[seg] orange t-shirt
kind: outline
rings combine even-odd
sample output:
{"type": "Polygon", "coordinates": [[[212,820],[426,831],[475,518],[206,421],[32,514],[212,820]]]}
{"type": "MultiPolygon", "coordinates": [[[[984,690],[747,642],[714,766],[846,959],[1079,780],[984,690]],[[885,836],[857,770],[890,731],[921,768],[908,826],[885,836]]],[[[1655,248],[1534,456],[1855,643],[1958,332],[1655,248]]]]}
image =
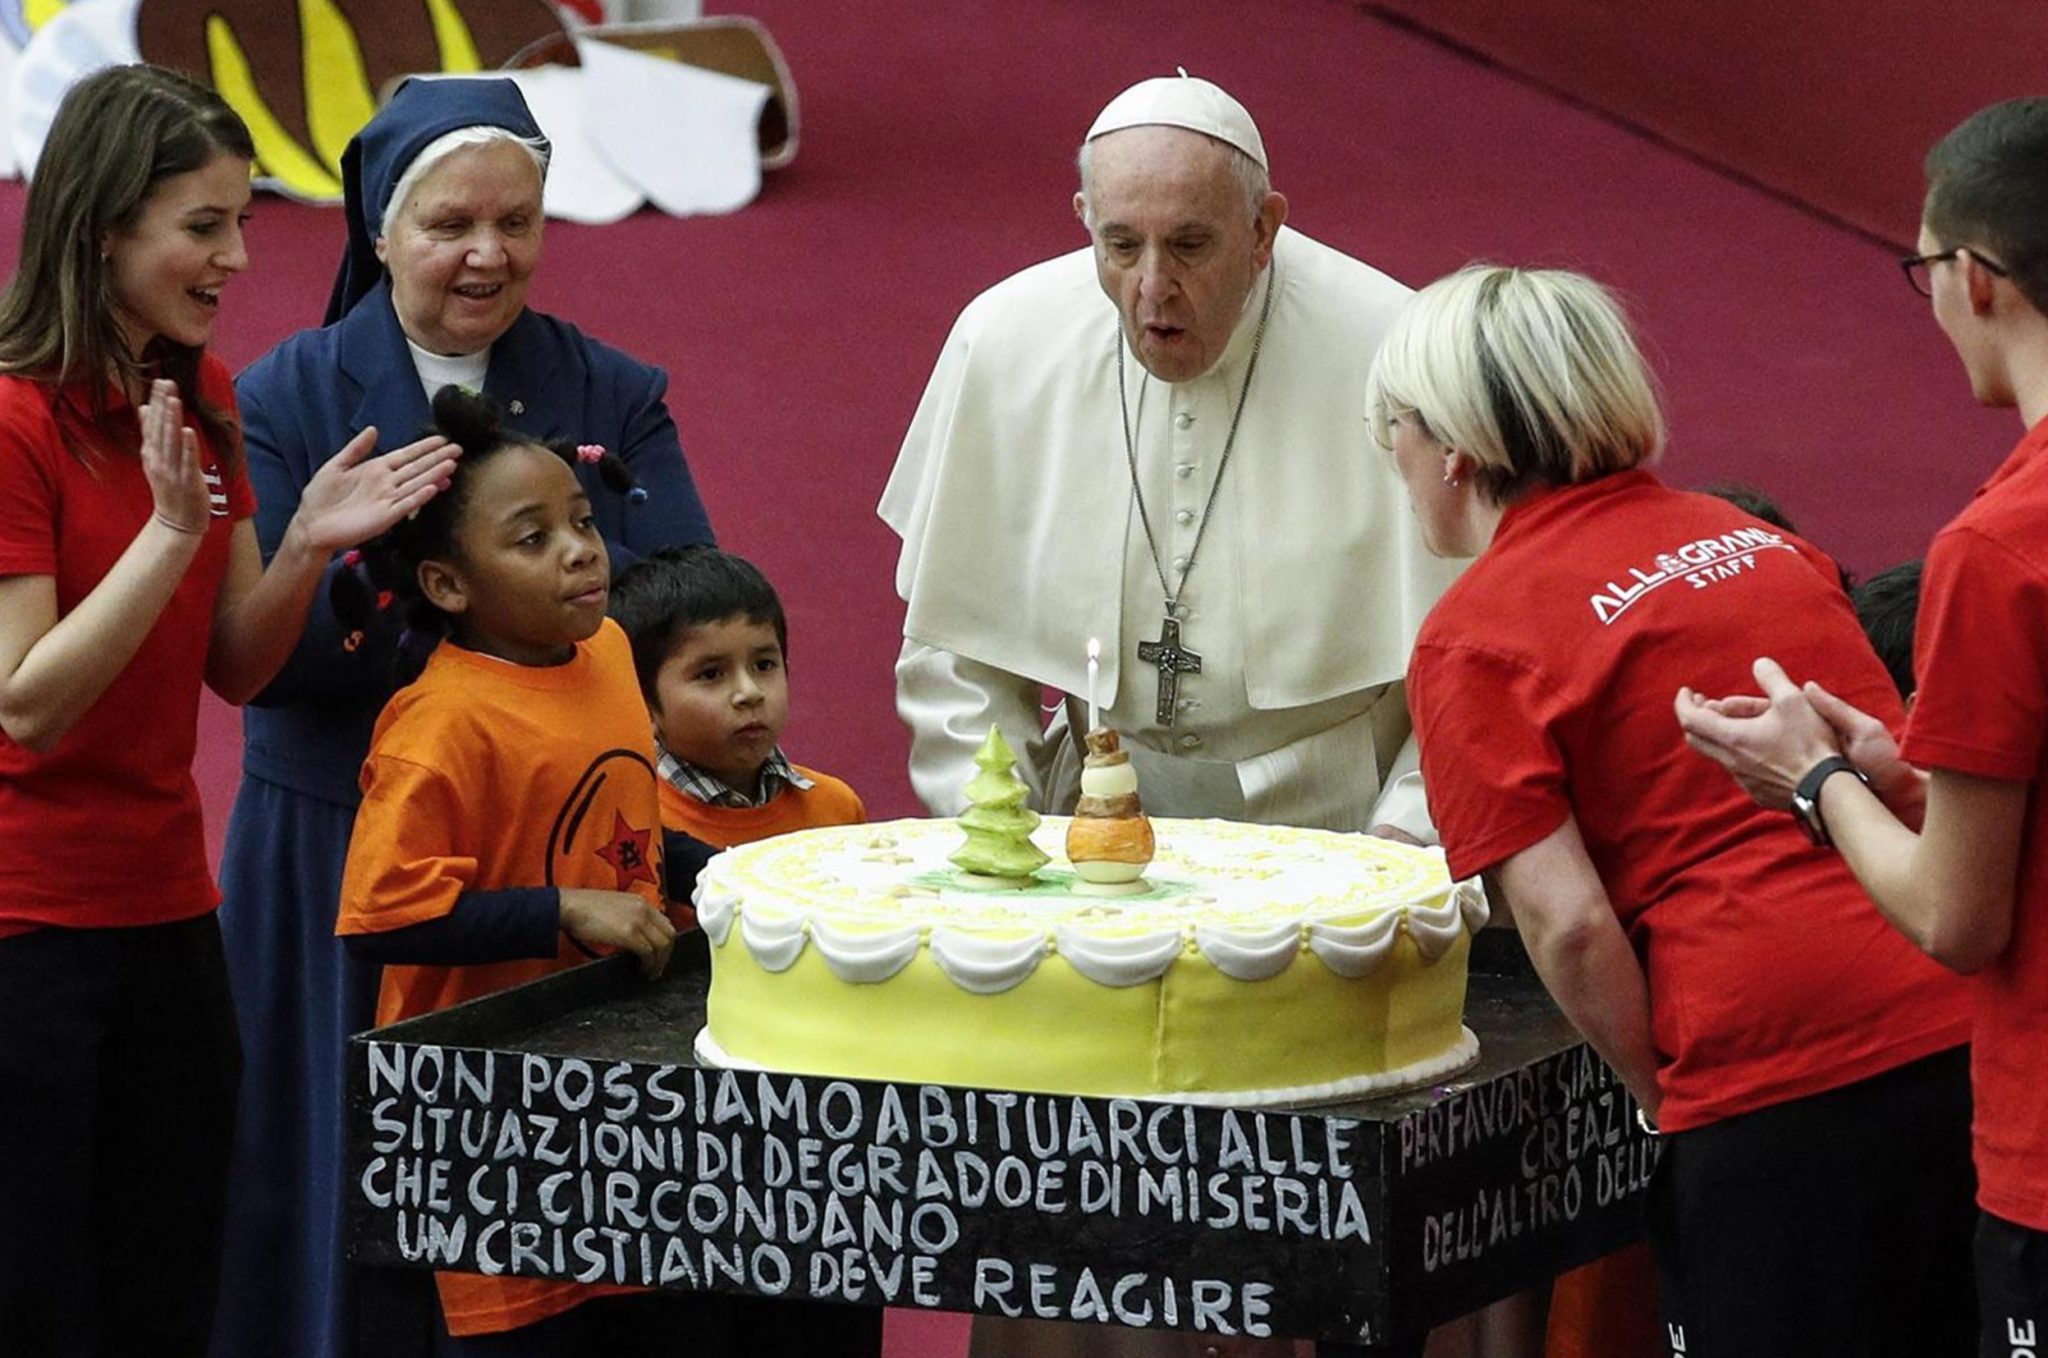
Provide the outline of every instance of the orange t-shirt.
{"type": "Polygon", "coordinates": [[[762,806],[745,808],[714,806],[699,800],[662,779],[659,790],[662,824],[668,829],[683,832],[715,848],[722,849],[801,829],[864,823],[867,817],[863,803],[850,786],[838,778],[796,765],[797,772],[814,784],[808,790],[786,785],[762,806]]]}
{"type": "MultiPolygon", "coordinates": [[[[442,643],[417,681],[396,693],[375,726],[344,876],[338,934],[385,932],[445,916],[463,892],[542,886],[632,891],[660,911],[661,835],[653,744],[624,633],[610,620],[565,665],[524,667],[442,643]]],[[[537,1322],[598,1295],[638,1290],[547,1280],[443,1272],[436,1275],[449,1332],[457,1336],[501,1332],[537,1322]]],[[[521,984],[578,964],[586,957],[563,933],[555,957],[465,966],[386,966],[376,1016],[383,1025],[521,984]]]]}

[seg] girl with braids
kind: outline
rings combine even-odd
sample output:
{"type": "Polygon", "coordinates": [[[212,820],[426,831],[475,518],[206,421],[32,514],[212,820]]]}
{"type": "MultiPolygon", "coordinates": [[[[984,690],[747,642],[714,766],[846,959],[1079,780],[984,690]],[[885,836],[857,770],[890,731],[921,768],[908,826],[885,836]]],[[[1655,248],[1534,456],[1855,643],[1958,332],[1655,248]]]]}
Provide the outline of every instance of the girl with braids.
{"type": "Polygon", "coordinates": [[[348,442],[308,484],[268,569],[257,546],[232,389],[224,367],[206,352],[224,285],[242,271],[252,145],[243,123],[212,91],[151,67],[117,67],[78,83],[60,106],[27,200],[18,269],[0,302],[0,1353],[200,1355],[213,1313],[239,1052],[191,768],[200,682],[236,703],[260,690],[292,650],[328,558],[426,504],[449,476],[456,449],[438,435],[373,459],[374,429],[348,442]]]}
{"type": "MultiPolygon", "coordinates": [[[[600,951],[632,950],[652,977],[665,967],[675,932],[661,897],[662,844],[653,743],[626,636],[607,616],[609,564],[590,499],[571,464],[594,460],[611,488],[628,487],[623,462],[595,447],[546,446],[504,428],[489,398],[449,385],[432,399],[436,428],[466,450],[449,490],[361,553],[360,568],[336,575],[335,613],[345,626],[363,626],[376,595],[388,590],[414,637],[433,641],[423,669],[392,698],[375,725],[343,878],[338,929],[357,956],[385,964],[376,1018],[381,1025],[432,1011],[571,967],[600,951]]],[[[531,1278],[444,1273],[437,1277],[443,1324],[439,1350],[458,1355],[715,1353],[727,1302],[531,1278]]]]}

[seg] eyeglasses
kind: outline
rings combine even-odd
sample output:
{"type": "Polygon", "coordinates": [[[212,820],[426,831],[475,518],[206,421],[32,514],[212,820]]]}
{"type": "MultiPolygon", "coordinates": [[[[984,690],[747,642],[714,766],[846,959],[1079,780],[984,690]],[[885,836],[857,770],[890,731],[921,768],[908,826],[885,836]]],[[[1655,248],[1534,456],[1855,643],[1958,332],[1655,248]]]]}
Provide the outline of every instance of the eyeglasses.
{"type": "Polygon", "coordinates": [[[1900,258],[1899,264],[1909,284],[1915,292],[1924,297],[1932,297],[1932,285],[1929,265],[1957,259],[1966,253],[1994,275],[2003,278],[2010,276],[2009,270],[1973,247],[1958,246],[1938,252],[1910,255],[1900,258]]]}

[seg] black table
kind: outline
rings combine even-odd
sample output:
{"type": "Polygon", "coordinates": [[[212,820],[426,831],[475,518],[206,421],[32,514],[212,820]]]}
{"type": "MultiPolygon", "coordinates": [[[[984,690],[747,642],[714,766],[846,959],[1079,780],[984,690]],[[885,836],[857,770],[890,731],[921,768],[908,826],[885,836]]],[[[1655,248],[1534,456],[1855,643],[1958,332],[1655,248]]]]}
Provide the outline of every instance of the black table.
{"type": "Polygon", "coordinates": [[[683,938],[668,977],[648,985],[628,958],[612,959],[352,1039],[350,1245],[358,1263],[469,1270],[1242,1334],[1315,1337],[1325,1353],[1412,1354],[1431,1325],[1536,1284],[1633,1240],[1658,1147],[1637,1125],[1633,1100],[1542,992],[1511,934],[1487,930],[1475,944],[1466,1020],[1482,1041],[1478,1064],[1446,1082],[1401,1094],[1332,1104],[1229,1110],[1147,1100],[1114,1100],[699,1068],[690,1045],[703,1020],[709,961],[701,934],[683,938]]]}

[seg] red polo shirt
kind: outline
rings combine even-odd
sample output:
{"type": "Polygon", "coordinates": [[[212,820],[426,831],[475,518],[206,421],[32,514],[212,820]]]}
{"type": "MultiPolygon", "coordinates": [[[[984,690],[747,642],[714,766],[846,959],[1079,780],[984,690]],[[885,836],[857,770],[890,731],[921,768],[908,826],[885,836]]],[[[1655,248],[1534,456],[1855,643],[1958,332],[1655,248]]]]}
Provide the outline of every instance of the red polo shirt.
{"type": "MultiPolygon", "coordinates": [[[[201,467],[219,483],[205,540],[155,625],[103,695],[47,754],[32,753],[0,733],[0,936],[42,926],[105,927],[173,922],[211,911],[219,899],[206,862],[200,803],[191,773],[199,698],[217,593],[226,568],[233,523],[254,513],[254,496],[238,457],[229,467],[201,434],[201,467]]],[[[85,420],[66,406],[65,426],[99,450],[84,461],[60,437],[54,388],[17,376],[0,381],[0,574],[53,576],[60,616],[71,613],[109,571],[150,518],[154,502],[139,460],[140,428],[124,400],[113,409],[123,428],[118,446],[86,432],[85,420]]],[[[208,356],[201,369],[201,390],[212,404],[232,413],[235,399],[226,367],[208,356]]]]}
{"type": "Polygon", "coordinates": [[[2034,427],[1960,515],[1935,538],[1926,560],[1915,644],[1916,698],[1902,753],[1913,764],[2030,785],[2020,848],[2011,940],[2003,955],[1976,977],[1973,1048],[1974,1136],[1980,1205],[1989,1213],[2035,1230],[2048,1230],[2048,800],[2042,788],[2044,742],[2048,742],[2048,450],[2048,420],[2034,427]]]}
{"type": "Polygon", "coordinates": [[[1685,747],[1671,706],[1681,685],[1712,693],[1754,691],[1750,659],[1768,654],[1896,726],[1900,701],[1859,628],[1832,561],[1796,537],[1778,532],[1715,498],[1669,490],[1645,470],[1537,494],[1509,508],[1490,547],[1449,590],[1424,624],[1410,665],[1409,688],[1430,804],[1456,876],[1487,871],[1576,817],[1590,856],[1647,975],[1664,1126],[1675,1132],[1856,1081],[1968,1040],[1967,1003],[1959,983],[1887,926],[1836,854],[1809,846],[1789,815],[1759,809],[1719,767],[1685,747]]]}

